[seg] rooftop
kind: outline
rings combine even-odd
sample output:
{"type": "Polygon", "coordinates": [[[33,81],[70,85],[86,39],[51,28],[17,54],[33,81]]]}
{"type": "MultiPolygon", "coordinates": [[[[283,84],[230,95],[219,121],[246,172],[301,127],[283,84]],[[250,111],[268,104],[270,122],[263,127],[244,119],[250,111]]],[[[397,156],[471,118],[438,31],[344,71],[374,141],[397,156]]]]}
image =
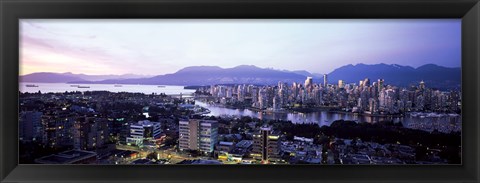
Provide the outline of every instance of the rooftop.
{"type": "Polygon", "coordinates": [[[133,123],[132,126],[138,126],[145,127],[149,127],[159,123],[160,122],[152,122],[148,120],[144,120],[142,121],[138,121],[138,123],[133,123]]]}
{"type": "Polygon", "coordinates": [[[45,164],[73,164],[83,160],[91,158],[96,157],[96,153],[91,151],[75,150],[68,150],[70,151],[66,151],[56,154],[54,154],[42,157],[35,160],[36,163],[45,164]]]}
{"type": "Polygon", "coordinates": [[[132,164],[153,164],[153,162],[151,160],[147,159],[138,159],[134,161],[133,160],[132,164]]]}
{"type": "Polygon", "coordinates": [[[271,127],[267,126],[262,126],[260,129],[260,130],[265,131],[270,131],[273,129],[271,127]]]}
{"type": "Polygon", "coordinates": [[[220,161],[216,160],[206,160],[200,159],[197,159],[193,160],[185,160],[177,164],[223,164],[220,161]]]}
{"type": "Polygon", "coordinates": [[[235,143],[231,142],[220,141],[219,144],[222,145],[231,146],[235,143]]]}
{"type": "Polygon", "coordinates": [[[244,148],[248,148],[249,147],[253,144],[253,140],[243,140],[239,142],[236,144],[236,147],[244,148]]]}

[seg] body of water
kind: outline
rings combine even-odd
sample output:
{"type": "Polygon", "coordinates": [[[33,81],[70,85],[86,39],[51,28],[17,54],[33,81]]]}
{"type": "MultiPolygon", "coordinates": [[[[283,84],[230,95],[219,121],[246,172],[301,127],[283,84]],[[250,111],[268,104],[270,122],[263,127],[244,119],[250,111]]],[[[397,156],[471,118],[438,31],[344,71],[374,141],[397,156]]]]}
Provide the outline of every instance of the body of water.
{"type": "MultiPolygon", "coordinates": [[[[274,120],[282,120],[291,121],[294,123],[316,123],[322,126],[326,125],[328,126],[334,121],[343,119],[352,121],[374,123],[380,121],[386,121],[401,122],[405,127],[431,131],[435,129],[445,132],[454,131],[461,131],[461,116],[425,117],[416,116],[394,117],[384,117],[360,115],[351,113],[346,113],[322,111],[305,113],[291,112],[276,113],[270,112],[260,112],[247,109],[233,109],[215,105],[211,105],[197,100],[195,104],[210,109],[209,115],[218,116],[249,116],[254,118],[274,120]]],[[[29,92],[31,93],[40,91],[44,93],[52,92],[57,93],[77,91],[99,91],[122,92],[129,92],[149,94],[156,93],[164,93],[168,95],[178,95],[180,94],[188,96],[195,92],[195,90],[186,89],[182,86],[162,85],[160,87],[156,85],[126,85],[102,84],[82,84],[78,85],[89,88],[77,87],[78,84],[56,83],[20,83],[19,88],[20,92],[29,92]],[[27,87],[27,85],[33,85],[36,87],[27,87]]]]}
{"type": "Polygon", "coordinates": [[[57,83],[20,83],[19,88],[20,92],[27,92],[31,93],[40,91],[43,93],[53,92],[56,93],[68,91],[68,92],[77,91],[102,91],[119,92],[123,92],[142,93],[147,94],[158,93],[156,94],[164,93],[168,95],[176,95],[180,94],[187,95],[191,95],[196,90],[186,89],[182,86],[162,85],[125,85],[103,84],[79,84],[57,83]],[[27,85],[33,85],[36,87],[27,87],[27,85]],[[90,87],[88,88],[81,88],[77,87],[78,85],[82,87],[90,87]]]}
{"type": "Polygon", "coordinates": [[[352,121],[374,123],[380,121],[386,121],[401,122],[405,127],[419,129],[427,131],[431,131],[435,129],[446,132],[453,131],[461,131],[461,117],[459,116],[428,117],[409,116],[401,117],[384,117],[360,115],[359,114],[334,112],[322,111],[305,113],[291,112],[278,113],[253,111],[248,109],[233,109],[215,105],[211,105],[200,101],[196,101],[196,105],[204,107],[210,110],[210,115],[217,116],[249,116],[254,118],[274,120],[282,120],[291,121],[294,123],[315,123],[321,126],[328,126],[333,122],[337,120],[348,120],[352,121]]]}

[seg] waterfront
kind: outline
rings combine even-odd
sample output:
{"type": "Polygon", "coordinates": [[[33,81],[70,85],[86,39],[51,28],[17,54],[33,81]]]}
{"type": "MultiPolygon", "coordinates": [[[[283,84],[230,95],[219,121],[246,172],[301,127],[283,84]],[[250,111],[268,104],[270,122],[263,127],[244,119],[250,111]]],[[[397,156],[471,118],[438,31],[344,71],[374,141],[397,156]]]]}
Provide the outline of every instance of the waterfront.
{"type": "Polygon", "coordinates": [[[166,85],[160,87],[156,85],[124,85],[102,84],[82,84],[56,83],[20,83],[19,88],[20,92],[27,92],[32,93],[40,91],[43,93],[53,92],[56,93],[68,91],[68,92],[77,91],[99,91],[122,92],[141,93],[146,94],[150,94],[155,93],[157,94],[164,93],[167,95],[176,95],[180,94],[185,95],[191,95],[195,90],[184,89],[184,86],[178,86],[166,85]],[[75,86],[77,85],[86,87],[90,88],[80,88],[75,86]],[[33,85],[36,87],[28,87],[25,85],[33,85]]]}
{"type": "Polygon", "coordinates": [[[374,123],[380,121],[392,121],[396,123],[401,122],[403,126],[409,128],[422,129],[426,131],[432,131],[436,129],[440,131],[461,131],[461,117],[459,116],[424,117],[407,115],[403,117],[389,117],[369,116],[352,113],[344,113],[324,111],[312,112],[308,113],[290,112],[275,113],[271,112],[259,112],[246,109],[236,109],[228,108],[217,105],[212,105],[196,100],[196,105],[203,106],[211,111],[206,115],[219,116],[248,116],[255,118],[273,120],[280,120],[291,121],[294,123],[316,123],[322,126],[329,126],[333,121],[340,120],[348,120],[360,122],[374,123]]]}
{"type": "MultiPolygon", "coordinates": [[[[407,115],[403,117],[394,117],[374,116],[362,115],[351,113],[321,111],[305,113],[295,112],[260,112],[247,109],[235,109],[224,107],[220,105],[212,105],[196,100],[196,104],[209,109],[210,113],[206,115],[219,116],[249,116],[255,118],[271,120],[280,120],[291,121],[294,123],[316,123],[322,126],[328,126],[334,121],[343,119],[360,122],[374,123],[380,121],[392,121],[396,123],[401,122],[404,127],[432,131],[436,129],[443,132],[456,131],[461,131],[461,117],[445,115],[436,117],[426,117],[419,115],[407,115]]],[[[40,91],[44,93],[52,92],[56,93],[68,91],[98,91],[125,92],[149,94],[156,93],[164,93],[168,95],[176,95],[181,94],[187,97],[192,94],[195,90],[184,89],[184,86],[173,86],[169,85],[160,87],[156,85],[125,85],[117,86],[110,84],[83,84],[79,86],[87,86],[90,88],[80,88],[70,86],[76,84],[60,83],[20,83],[19,88],[20,92],[29,92],[31,93],[40,91]],[[26,85],[34,85],[39,87],[26,87],[26,85]]]]}

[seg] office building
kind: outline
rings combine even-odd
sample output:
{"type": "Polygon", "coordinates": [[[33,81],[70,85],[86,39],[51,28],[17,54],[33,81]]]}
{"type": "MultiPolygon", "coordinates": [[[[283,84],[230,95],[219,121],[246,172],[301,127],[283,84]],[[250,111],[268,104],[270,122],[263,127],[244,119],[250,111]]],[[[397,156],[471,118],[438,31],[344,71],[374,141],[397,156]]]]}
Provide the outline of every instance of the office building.
{"type": "Polygon", "coordinates": [[[277,133],[273,132],[271,127],[267,126],[262,126],[259,131],[253,135],[253,141],[254,139],[253,147],[251,155],[256,159],[261,161],[266,164],[270,162],[271,161],[276,161],[280,159],[279,152],[280,154],[280,139],[279,141],[280,135],[277,133]]]}
{"type": "Polygon", "coordinates": [[[218,121],[213,120],[191,119],[189,120],[183,120],[179,121],[179,146],[180,150],[198,150],[202,152],[207,153],[213,152],[214,146],[217,142],[218,121]]]}
{"type": "Polygon", "coordinates": [[[161,130],[161,123],[159,122],[152,122],[148,120],[144,120],[136,123],[130,124],[129,138],[128,136],[126,139],[126,143],[130,145],[143,146],[144,141],[156,141],[154,140],[160,138],[161,130]]]}

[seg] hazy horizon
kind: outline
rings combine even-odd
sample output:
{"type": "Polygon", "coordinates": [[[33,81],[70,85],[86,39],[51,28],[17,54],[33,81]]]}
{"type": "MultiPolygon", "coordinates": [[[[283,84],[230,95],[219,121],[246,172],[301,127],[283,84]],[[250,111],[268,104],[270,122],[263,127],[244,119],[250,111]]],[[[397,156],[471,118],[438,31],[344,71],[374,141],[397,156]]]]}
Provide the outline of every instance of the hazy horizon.
{"type": "Polygon", "coordinates": [[[20,76],[36,72],[70,73],[93,75],[120,75],[125,74],[150,75],[161,75],[175,72],[188,66],[218,66],[222,68],[231,68],[240,65],[254,65],[261,68],[271,68],[277,70],[305,70],[311,73],[323,74],[331,72],[335,69],[348,64],[396,64],[415,68],[427,64],[434,64],[446,67],[461,67],[461,19],[386,20],[177,20],[164,19],[160,20],[89,20],[21,19],[20,24],[20,76]]]}

